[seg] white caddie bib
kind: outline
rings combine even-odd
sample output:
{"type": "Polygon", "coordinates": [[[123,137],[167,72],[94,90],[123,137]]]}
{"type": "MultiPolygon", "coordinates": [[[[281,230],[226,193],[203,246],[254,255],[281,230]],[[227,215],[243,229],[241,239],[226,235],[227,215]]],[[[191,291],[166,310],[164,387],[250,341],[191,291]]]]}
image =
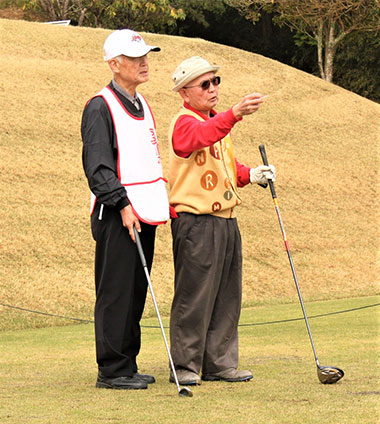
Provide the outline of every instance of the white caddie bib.
{"type": "MultiPolygon", "coordinates": [[[[155,225],[165,223],[169,218],[169,203],[165,185],[167,181],[163,177],[162,168],[154,120],[149,106],[143,96],[137,93],[144,110],[144,118],[137,118],[128,113],[118,98],[109,87],[105,87],[96,95],[103,97],[107,104],[113,121],[117,139],[118,151],[117,173],[120,181],[126,189],[129,201],[137,217],[144,222],[155,225]]],[[[91,211],[93,209],[96,199],[91,192],[91,211]]]]}

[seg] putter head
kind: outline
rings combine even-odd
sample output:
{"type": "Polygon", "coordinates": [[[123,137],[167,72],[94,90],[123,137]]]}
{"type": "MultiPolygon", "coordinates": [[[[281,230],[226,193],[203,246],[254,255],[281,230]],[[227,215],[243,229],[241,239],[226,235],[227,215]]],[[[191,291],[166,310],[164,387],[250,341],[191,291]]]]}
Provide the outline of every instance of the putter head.
{"type": "Polygon", "coordinates": [[[193,397],[193,394],[191,390],[187,387],[183,387],[178,391],[180,392],[178,392],[180,396],[185,397],[193,397]]]}
{"type": "Polygon", "coordinates": [[[317,368],[317,372],[319,380],[322,384],[333,384],[340,380],[344,375],[344,371],[343,370],[336,367],[328,366],[318,366],[317,368]]]}

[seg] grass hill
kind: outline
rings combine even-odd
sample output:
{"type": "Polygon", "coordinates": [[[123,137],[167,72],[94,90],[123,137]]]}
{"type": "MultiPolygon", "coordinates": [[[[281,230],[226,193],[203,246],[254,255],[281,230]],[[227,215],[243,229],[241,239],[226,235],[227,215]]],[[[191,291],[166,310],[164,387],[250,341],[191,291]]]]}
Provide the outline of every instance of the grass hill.
{"type": "MultiPolygon", "coordinates": [[[[244,119],[232,132],[237,158],[246,165],[255,166],[261,163],[257,145],[265,143],[270,163],[276,164],[278,177],[276,185],[279,203],[304,297],[310,300],[378,294],[379,206],[379,163],[380,105],[305,73],[258,55],[201,40],[144,33],[145,40],[162,48],[161,53],[150,55],[150,81],[139,89],[147,97],[155,115],[164,167],[167,171],[167,133],[170,120],[181,104],[179,96],[171,91],[171,74],[180,61],[193,55],[200,55],[221,66],[222,81],[218,111],[224,110],[238,102],[243,95],[256,91],[270,95],[258,113],[244,119]]],[[[0,20],[1,50],[0,74],[1,132],[0,176],[1,180],[0,273],[0,303],[57,314],[91,319],[94,299],[93,266],[94,243],[91,237],[89,221],[89,193],[81,165],[80,121],[84,103],[110,80],[112,74],[102,59],[102,46],[109,30],[53,26],[22,21],[0,20]]],[[[244,305],[296,301],[296,293],[269,190],[254,186],[241,189],[243,204],[238,211],[244,254],[244,305]]],[[[170,225],[159,227],[152,279],[162,313],[169,312],[173,282],[170,225]]],[[[62,324],[62,320],[21,313],[0,305],[0,329],[62,324]]],[[[149,299],[145,315],[154,312],[149,299]]]]}

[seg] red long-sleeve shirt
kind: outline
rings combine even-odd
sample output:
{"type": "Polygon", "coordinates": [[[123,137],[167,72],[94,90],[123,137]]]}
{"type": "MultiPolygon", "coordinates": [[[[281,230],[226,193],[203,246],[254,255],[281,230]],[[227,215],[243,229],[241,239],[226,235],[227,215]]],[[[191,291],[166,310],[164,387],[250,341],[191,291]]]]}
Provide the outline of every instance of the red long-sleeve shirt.
{"type": "MultiPolygon", "coordinates": [[[[208,147],[212,145],[225,137],[239,120],[233,115],[232,108],[224,112],[218,113],[213,110],[211,112],[211,117],[204,115],[185,102],[184,107],[196,113],[205,120],[201,121],[190,115],[183,115],[179,117],[175,125],[172,138],[173,148],[177,155],[184,158],[189,156],[193,152],[200,149],[208,147]]],[[[238,187],[242,187],[250,182],[249,174],[250,168],[238,162],[235,157],[237,172],[237,183],[238,187]]]]}

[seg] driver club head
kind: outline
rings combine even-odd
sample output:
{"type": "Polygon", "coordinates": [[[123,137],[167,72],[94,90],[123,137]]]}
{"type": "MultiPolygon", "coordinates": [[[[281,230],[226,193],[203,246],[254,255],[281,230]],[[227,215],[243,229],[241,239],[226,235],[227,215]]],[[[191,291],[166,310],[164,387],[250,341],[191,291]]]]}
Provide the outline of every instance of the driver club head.
{"type": "Polygon", "coordinates": [[[344,371],[343,370],[336,367],[328,366],[318,366],[317,368],[317,372],[319,380],[322,384],[333,384],[340,380],[344,375],[344,371]]]}
{"type": "Polygon", "coordinates": [[[185,397],[193,397],[193,394],[191,390],[187,387],[183,387],[178,391],[180,392],[178,392],[180,396],[185,397]]]}

